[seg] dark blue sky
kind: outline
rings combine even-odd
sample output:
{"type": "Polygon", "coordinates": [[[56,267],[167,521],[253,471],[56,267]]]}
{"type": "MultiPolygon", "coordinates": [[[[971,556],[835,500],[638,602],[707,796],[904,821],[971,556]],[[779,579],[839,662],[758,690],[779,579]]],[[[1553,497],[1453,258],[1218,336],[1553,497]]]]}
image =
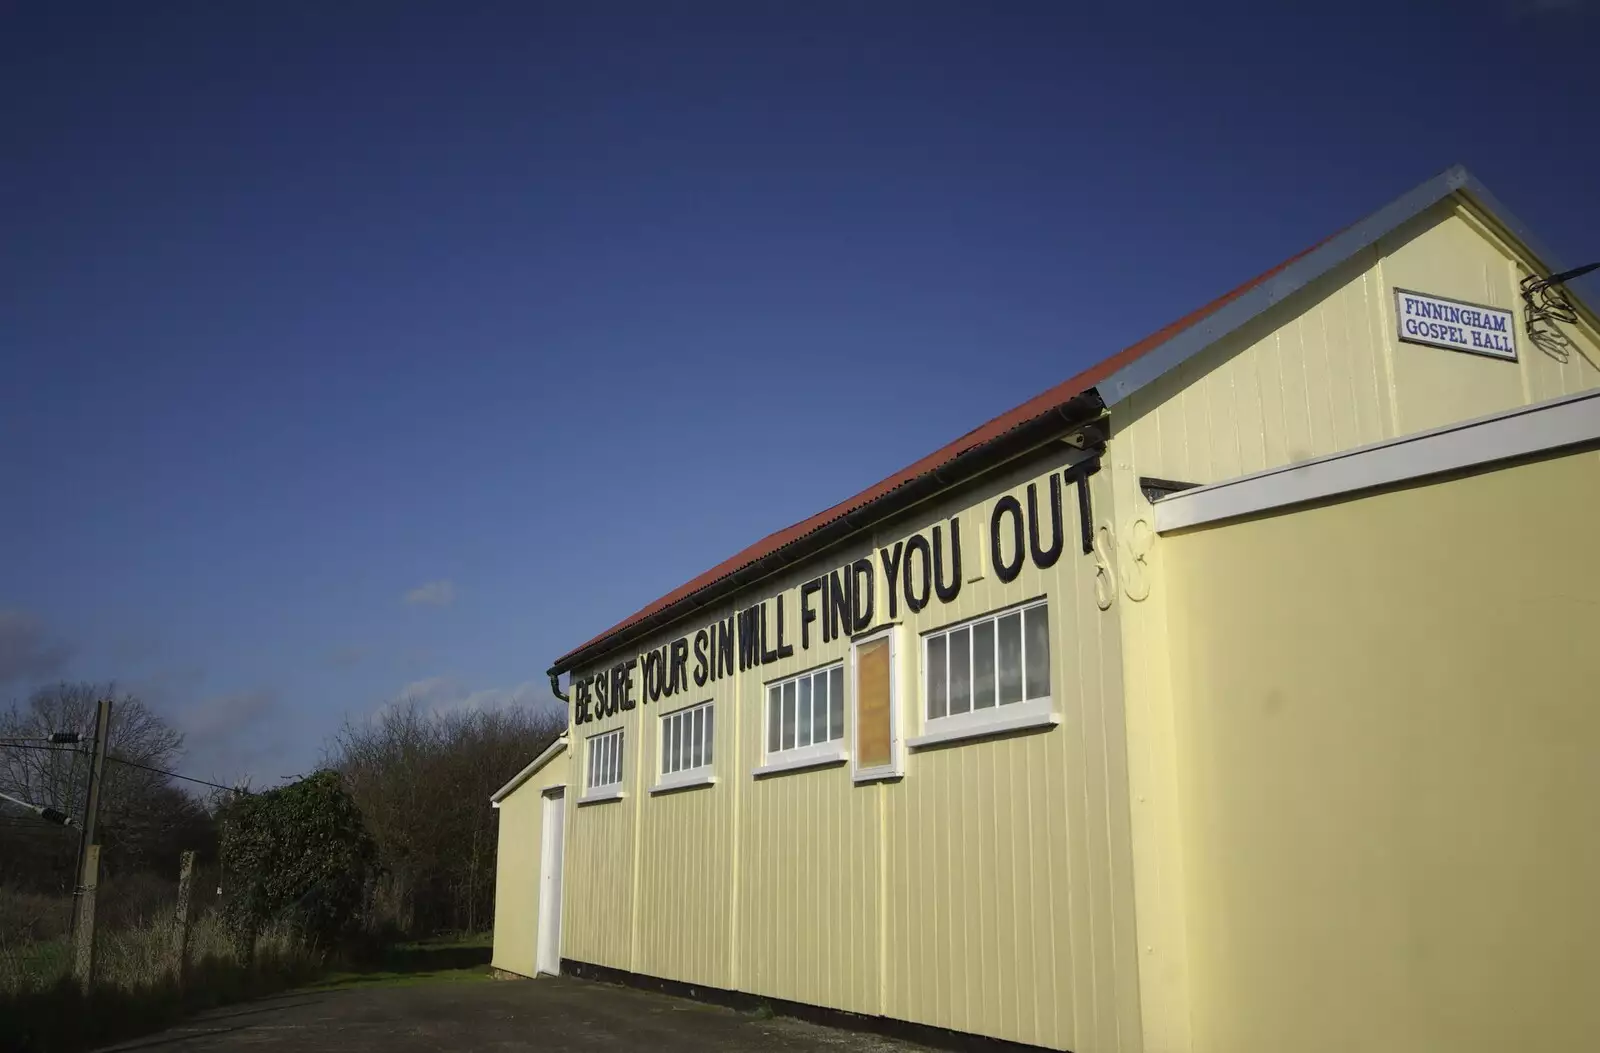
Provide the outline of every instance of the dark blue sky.
{"type": "Polygon", "coordinates": [[[1600,258],[1597,11],[1580,0],[1301,6],[860,3],[728,4],[64,3],[0,3],[0,664],[0,701],[56,676],[116,678],[140,691],[190,734],[189,771],[270,782],[313,765],[330,730],[408,692],[439,706],[543,701],[549,659],[762,535],[831,504],[1350,222],[1453,163],[1464,162],[1571,264],[1600,258]]]}

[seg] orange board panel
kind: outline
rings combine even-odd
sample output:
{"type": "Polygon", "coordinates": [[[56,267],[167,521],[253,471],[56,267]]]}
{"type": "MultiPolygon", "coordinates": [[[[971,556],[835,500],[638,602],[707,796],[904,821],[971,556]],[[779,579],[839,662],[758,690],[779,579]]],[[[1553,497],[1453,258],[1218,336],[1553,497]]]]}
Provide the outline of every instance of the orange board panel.
{"type": "Polygon", "coordinates": [[[857,728],[856,741],[858,767],[867,768],[888,765],[891,760],[890,655],[888,639],[879,639],[860,645],[857,650],[855,695],[857,728]]]}

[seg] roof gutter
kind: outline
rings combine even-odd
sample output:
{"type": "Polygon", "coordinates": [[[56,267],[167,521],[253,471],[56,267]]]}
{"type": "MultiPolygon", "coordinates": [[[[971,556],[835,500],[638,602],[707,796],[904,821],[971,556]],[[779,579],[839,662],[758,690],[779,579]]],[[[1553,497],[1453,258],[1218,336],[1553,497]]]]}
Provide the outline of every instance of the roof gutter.
{"type": "Polygon", "coordinates": [[[559,676],[723,600],[729,596],[796,563],[819,554],[850,537],[952,487],[971,480],[1103,416],[1106,405],[1093,387],[991,440],[962,452],[946,463],[911,480],[766,555],[742,567],[613,634],[561,657],[547,671],[554,683],[559,676]]]}

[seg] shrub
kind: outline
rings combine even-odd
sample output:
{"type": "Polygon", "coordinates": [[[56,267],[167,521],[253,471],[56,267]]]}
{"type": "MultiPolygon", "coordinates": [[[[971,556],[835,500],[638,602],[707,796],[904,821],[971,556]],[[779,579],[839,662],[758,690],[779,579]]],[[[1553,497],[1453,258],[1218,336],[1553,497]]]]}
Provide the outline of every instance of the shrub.
{"type": "Polygon", "coordinates": [[[308,940],[328,948],[356,929],[368,876],[375,852],[356,804],[344,789],[338,772],[323,770],[292,784],[263,793],[234,799],[222,812],[221,854],[225,877],[224,917],[239,947],[247,952],[258,931],[275,920],[290,921],[308,940]]]}

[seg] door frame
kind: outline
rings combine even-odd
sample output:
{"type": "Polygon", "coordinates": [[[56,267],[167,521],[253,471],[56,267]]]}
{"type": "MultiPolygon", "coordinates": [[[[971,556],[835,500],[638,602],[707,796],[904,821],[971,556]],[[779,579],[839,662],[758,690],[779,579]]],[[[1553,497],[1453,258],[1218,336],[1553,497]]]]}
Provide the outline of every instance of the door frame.
{"type": "Polygon", "coordinates": [[[535,973],[560,974],[561,951],[562,877],[564,854],[565,786],[557,786],[545,790],[541,799],[541,840],[535,960],[535,973]]]}

